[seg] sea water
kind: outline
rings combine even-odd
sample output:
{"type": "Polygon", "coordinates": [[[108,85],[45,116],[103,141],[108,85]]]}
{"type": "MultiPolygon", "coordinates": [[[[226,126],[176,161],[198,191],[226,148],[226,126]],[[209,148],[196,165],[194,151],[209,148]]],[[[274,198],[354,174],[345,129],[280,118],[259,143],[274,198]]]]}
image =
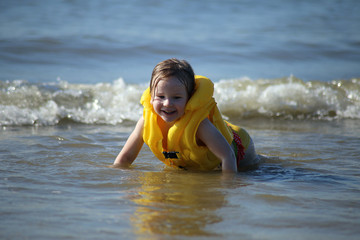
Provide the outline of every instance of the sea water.
{"type": "Polygon", "coordinates": [[[359,129],[357,120],[316,120],[242,120],[230,119],[245,127],[253,137],[258,153],[268,156],[266,160],[258,169],[228,177],[219,171],[203,173],[168,169],[144,146],[137,159],[129,169],[112,169],[110,165],[128,137],[130,127],[106,125],[63,124],[52,126],[3,127],[0,136],[1,166],[0,170],[1,214],[0,232],[2,239],[142,239],[286,239],[290,236],[294,239],[357,239],[359,235],[360,208],[359,203],[360,188],[359,157],[359,129]]]}
{"type": "Polygon", "coordinates": [[[81,1],[12,0],[0,2],[0,64],[1,80],[23,79],[38,82],[53,82],[58,78],[74,83],[91,83],[108,82],[123,77],[129,83],[148,82],[152,69],[158,62],[171,57],[184,58],[192,64],[196,72],[215,80],[246,76],[252,79],[265,78],[276,78],[293,75],[303,80],[318,80],[327,81],[357,77],[359,73],[360,40],[360,5],[357,0],[340,1],[336,0],[303,1],[291,0],[256,1],[242,0],[206,0],[202,1],[180,0],[171,1],[155,0],[117,1],[109,0],[99,1],[95,0],[81,1]]]}
{"type": "Polygon", "coordinates": [[[358,239],[360,235],[360,96],[360,35],[359,2],[355,1],[244,1],[41,1],[1,1],[0,9],[0,239],[297,239],[358,239]],[[254,141],[257,152],[267,158],[258,168],[229,177],[218,171],[206,172],[177,171],[165,168],[145,145],[130,169],[117,169],[110,167],[143,111],[139,100],[149,81],[152,69],[157,62],[171,57],[186,59],[192,64],[196,74],[208,76],[215,84],[214,96],[224,118],[247,129],[254,141]]]}

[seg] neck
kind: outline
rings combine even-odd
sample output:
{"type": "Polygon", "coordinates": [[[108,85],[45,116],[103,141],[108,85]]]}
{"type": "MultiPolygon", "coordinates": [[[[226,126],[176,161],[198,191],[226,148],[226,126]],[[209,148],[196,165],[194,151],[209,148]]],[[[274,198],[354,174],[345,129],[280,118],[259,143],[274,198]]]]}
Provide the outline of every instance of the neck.
{"type": "Polygon", "coordinates": [[[162,132],[163,140],[162,139],[162,144],[164,149],[167,149],[167,144],[168,132],[170,128],[174,125],[175,121],[173,122],[166,122],[162,119],[159,116],[158,121],[158,125],[159,125],[162,132]]]}
{"type": "Polygon", "coordinates": [[[171,122],[166,122],[162,119],[159,116],[158,121],[159,126],[161,126],[161,129],[164,130],[163,134],[164,136],[167,135],[168,130],[175,124],[175,121],[171,122]],[[164,134],[165,133],[167,134],[164,134]]]}

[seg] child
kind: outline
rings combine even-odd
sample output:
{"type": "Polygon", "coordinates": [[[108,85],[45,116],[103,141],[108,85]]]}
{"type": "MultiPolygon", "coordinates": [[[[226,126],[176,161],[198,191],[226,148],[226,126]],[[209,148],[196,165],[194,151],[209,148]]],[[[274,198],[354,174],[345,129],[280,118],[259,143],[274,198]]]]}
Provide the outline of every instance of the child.
{"type": "Polygon", "coordinates": [[[258,164],[258,157],[255,152],[254,145],[246,131],[223,120],[213,97],[213,84],[207,77],[195,76],[192,68],[188,62],[172,58],[164,61],[156,65],[152,73],[150,87],[142,94],[141,103],[144,107],[143,115],[138,121],[134,130],[129,137],[125,145],[114,162],[114,166],[127,167],[134,161],[141,149],[144,142],[148,145],[155,156],[169,166],[182,169],[197,170],[212,170],[220,166],[223,172],[236,172],[258,164]]]}

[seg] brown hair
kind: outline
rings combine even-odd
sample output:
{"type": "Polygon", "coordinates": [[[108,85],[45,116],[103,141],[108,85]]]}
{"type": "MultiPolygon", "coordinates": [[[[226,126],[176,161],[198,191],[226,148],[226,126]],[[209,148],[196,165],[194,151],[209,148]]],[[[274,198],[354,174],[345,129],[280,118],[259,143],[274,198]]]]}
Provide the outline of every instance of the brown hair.
{"type": "Polygon", "coordinates": [[[171,58],[163,61],[159,63],[154,67],[151,78],[150,85],[150,92],[153,96],[153,92],[160,80],[163,80],[171,77],[175,77],[185,86],[189,99],[194,91],[195,85],[195,75],[193,70],[191,66],[187,61],[183,60],[179,60],[175,58],[171,58]]]}

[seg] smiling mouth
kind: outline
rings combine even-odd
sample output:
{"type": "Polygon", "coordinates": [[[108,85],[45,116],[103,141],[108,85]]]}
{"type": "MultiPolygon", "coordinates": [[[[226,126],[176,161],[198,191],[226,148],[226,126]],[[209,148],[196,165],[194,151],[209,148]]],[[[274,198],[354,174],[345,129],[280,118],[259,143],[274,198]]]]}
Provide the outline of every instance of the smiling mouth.
{"type": "Polygon", "coordinates": [[[167,115],[171,115],[177,112],[175,110],[173,111],[169,111],[163,110],[161,111],[167,115]]]}

